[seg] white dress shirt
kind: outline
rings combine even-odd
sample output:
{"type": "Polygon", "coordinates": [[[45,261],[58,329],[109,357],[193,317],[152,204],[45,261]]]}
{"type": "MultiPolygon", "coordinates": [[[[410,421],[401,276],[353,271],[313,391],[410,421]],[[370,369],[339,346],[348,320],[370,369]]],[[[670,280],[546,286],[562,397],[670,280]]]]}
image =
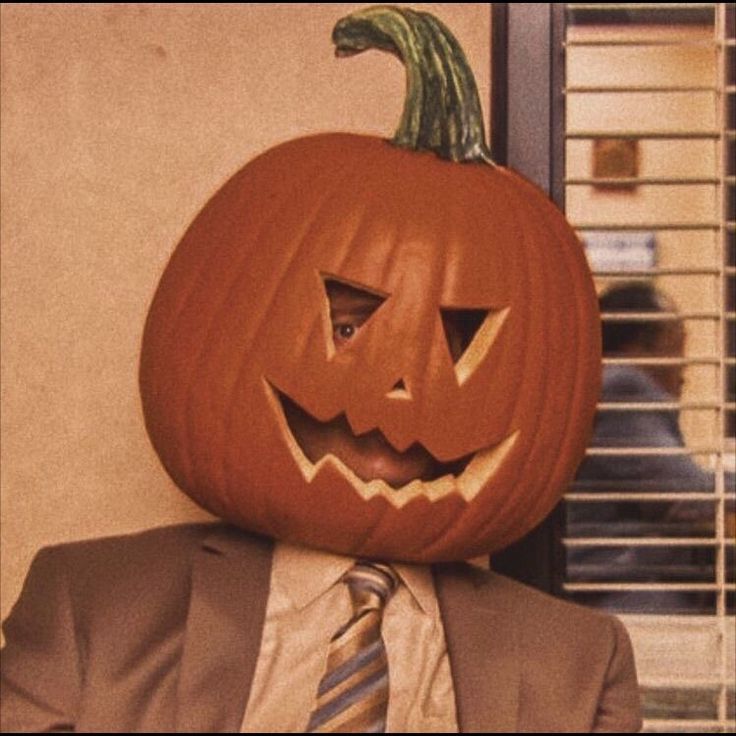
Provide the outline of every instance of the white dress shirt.
{"type": "MultiPolygon", "coordinates": [[[[270,590],[260,650],[251,691],[241,728],[241,732],[304,732],[315,702],[317,687],[324,672],[330,637],[352,614],[349,592],[341,577],[354,564],[354,559],[279,543],[274,551],[270,590]]],[[[382,629],[389,665],[390,692],[387,719],[387,732],[458,732],[453,686],[441,618],[430,569],[424,566],[395,564],[401,583],[385,608],[382,629]]]]}

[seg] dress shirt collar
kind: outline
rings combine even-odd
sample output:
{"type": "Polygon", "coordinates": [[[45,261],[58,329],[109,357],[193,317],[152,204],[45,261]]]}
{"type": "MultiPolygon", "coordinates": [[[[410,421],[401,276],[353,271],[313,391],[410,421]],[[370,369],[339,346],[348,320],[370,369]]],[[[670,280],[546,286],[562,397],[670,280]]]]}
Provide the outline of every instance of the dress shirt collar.
{"type": "MultiPolygon", "coordinates": [[[[355,563],[355,558],[343,556],[284,543],[277,543],[274,552],[273,561],[272,580],[278,580],[284,595],[288,597],[297,609],[303,609],[339,582],[344,574],[355,563]]],[[[425,614],[431,614],[437,607],[437,603],[431,571],[428,566],[390,563],[416,603],[425,614]]]]}

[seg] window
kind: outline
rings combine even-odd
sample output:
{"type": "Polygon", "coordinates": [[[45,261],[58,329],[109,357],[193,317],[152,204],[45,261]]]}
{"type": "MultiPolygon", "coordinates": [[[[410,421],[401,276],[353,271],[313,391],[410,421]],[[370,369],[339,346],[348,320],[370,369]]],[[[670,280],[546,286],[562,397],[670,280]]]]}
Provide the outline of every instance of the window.
{"type": "Polygon", "coordinates": [[[565,210],[584,241],[600,295],[625,284],[629,289],[604,301],[608,348],[604,369],[626,387],[626,377],[649,388],[648,393],[609,390],[600,400],[597,431],[577,479],[560,508],[526,538],[492,560],[493,567],[541,589],[614,612],[624,622],[633,640],[643,697],[646,732],[722,732],[735,730],[734,503],[734,375],[736,247],[734,243],[734,24],[734,4],[492,4],[492,148],[494,157],[538,183],[565,210]]]}
{"type": "Polygon", "coordinates": [[[620,614],[634,641],[645,703],[646,731],[718,732],[734,728],[734,531],[736,515],[733,498],[734,442],[734,4],[571,4],[566,6],[565,61],[565,210],[584,242],[601,298],[604,342],[604,386],[593,440],[574,486],[566,496],[567,526],[564,542],[566,561],[564,592],[574,600],[620,614]]]}

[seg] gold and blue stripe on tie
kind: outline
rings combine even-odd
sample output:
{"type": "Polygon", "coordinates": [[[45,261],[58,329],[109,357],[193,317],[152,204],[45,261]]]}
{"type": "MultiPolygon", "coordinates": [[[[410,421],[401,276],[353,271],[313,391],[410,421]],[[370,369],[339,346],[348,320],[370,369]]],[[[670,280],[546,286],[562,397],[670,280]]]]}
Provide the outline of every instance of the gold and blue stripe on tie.
{"type": "Polygon", "coordinates": [[[334,635],[330,642],[325,673],[319,684],[316,703],[307,727],[307,732],[385,732],[389,692],[388,664],[385,647],[381,634],[381,625],[384,607],[398,584],[397,575],[390,566],[382,563],[359,561],[342,579],[348,585],[354,614],[334,635]]]}

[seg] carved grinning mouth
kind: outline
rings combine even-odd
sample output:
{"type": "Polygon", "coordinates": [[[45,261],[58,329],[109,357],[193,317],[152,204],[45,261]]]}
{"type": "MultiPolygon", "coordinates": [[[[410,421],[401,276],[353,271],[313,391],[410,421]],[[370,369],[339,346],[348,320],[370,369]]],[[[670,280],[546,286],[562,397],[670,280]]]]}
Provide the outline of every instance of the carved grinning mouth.
{"type": "MultiPolygon", "coordinates": [[[[307,482],[311,482],[325,466],[330,466],[339,472],[351,485],[360,496],[366,500],[378,495],[383,497],[395,507],[400,508],[417,497],[425,497],[432,503],[451,494],[458,494],[467,502],[472,501],[497,470],[516,442],[519,431],[513,432],[498,444],[475,452],[448,463],[435,462],[437,472],[429,479],[415,479],[399,487],[394,487],[382,479],[364,481],[339,458],[327,452],[314,463],[308,458],[297,440],[287,417],[293,413],[294,409],[313,422],[324,425],[296,402],[264,379],[265,392],[286,442],[296,463],[307,482]]],[[[342,414],[329,422],[348,423],[342,414]]]]}

